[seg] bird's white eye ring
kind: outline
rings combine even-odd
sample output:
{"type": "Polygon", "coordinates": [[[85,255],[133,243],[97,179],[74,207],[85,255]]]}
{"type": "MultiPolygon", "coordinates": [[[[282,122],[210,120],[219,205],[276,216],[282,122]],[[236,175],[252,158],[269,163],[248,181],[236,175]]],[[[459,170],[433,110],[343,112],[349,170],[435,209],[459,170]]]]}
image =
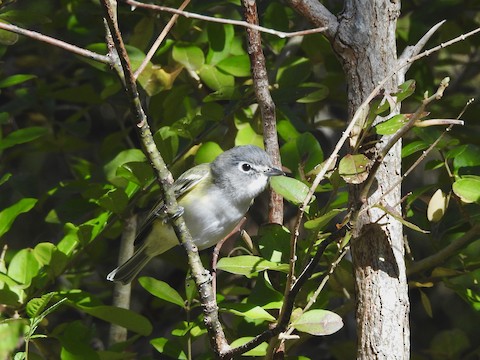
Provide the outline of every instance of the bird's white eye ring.
{"type": "Polygon", "coordinates": [[[242,163],[241,165],[241,169],[245,172],[249,172],[252,168],[250,164],[246,163],[242,163]]]}

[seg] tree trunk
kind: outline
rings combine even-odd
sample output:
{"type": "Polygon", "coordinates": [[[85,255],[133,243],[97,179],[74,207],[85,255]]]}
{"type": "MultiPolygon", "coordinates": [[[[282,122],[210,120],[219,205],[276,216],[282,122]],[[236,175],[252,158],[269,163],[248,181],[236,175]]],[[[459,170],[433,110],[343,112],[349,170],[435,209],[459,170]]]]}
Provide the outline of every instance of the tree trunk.
{"type": "MultiPolygon", "coordinates": [[[[402,226],[397,220],[376,208],[360,213],[354,225],[354,237],[351,242],[356,288],[356,314],[358,338],[357,359],[409,359],[409,326],[408,317],[409,311],[408,290],[406,277],[402,226]]],[[[330,41],[345,71],[348,88],[348,111],[351,118],[360,105],[377,85],[382,80],[398,66],[395,36],[396,23],[400,10],[400,0],[346,0],[342,13],[336,18],[317,0],[289,0],[290,5],[316,25],[329,27],[324,34],[330,41]]],[[[397,143],[390,151],[376,174],[376,182],[365,204],[360,197],[361,185],[353,185],[350,190],[350,202],[357,210],[380,200],[383,205],[400,214],[401,189],[399,185],[387,195],[383,195],[401,178],[401,144],[397,143]]],[[[390,78],[385,87],[386,92],[394,92],[403,80],[403,75],[390,78]]],[[[389,137],[384,137],[369,149],[359,149],[372,159],[376,151],[387,141],[389,137]]]]}
{"type": "MultiPolygon", "coordinates": [[[[354,226],[354,237],[351,243],[356,289],[356,313],[358,344],[357,359],[409,359],[409,324],[408,320],[409,306],[404,255],[402,224],[376,207],[359,215],[354,226]]],[[[343,12],[339,17],[339,25],[334,48],[341,60],[347,77],[350,119],[359,106],[381,80],[397,67],[397,56],[395,35],[396,23],[400,8],[400,1],[368,0],[347,1],[343,12]]],[[[397,143],[390,151],[376,175],[376,183],[365,205],[360,199],[361,185],[353,185],[350,190],[350,200],[353,205],[361,207],[380,201],[401,215],[400,201],[401,195],[400,186],[388,194],[384,195],[401,177],[401,144],[397,143]]],[[[385,87],[386,92],[394,92],[403,79],[392,77],[385,87]]],[[[378,150],[389,139],[385,137],[374,146],[378,150]]],[[[367,156],[372,157],[372,149],[363,149],[367,156]]]]}

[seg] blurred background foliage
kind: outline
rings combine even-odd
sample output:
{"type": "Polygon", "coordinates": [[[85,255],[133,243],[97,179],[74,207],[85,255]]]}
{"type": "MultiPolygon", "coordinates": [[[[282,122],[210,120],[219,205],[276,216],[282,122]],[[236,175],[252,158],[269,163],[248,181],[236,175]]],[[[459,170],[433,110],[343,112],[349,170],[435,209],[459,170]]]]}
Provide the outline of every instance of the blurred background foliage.
{"type": "MultiPolygon", "coordinates": [[[[74,55],[50,45],[0,30],[0,243],[4,249],[0,263],[0,358],[22,358],[30,350],[28,358],[96,359],[155,358],[188,358],[190,348],[195,359],[211,357],[193,285],[188,278],[186,261],[180,247],[154,261],[144,273],[167,283],[146,277],[134,284],[131,311],[110,307],[112,286],[104,277],[114,267],[124,219],[147,208],[158,194],[151,169],[145,161],[121,83],[107,66],[74,55]],[[109,323],[122,324],[133,334],[126,343],[107,346],[109,323]]],[[[139,79],[143,102],[159,149],[175,176],[194,164],[210,161],[221,151],[240,144],[262,144],[262,122],[255,101],[243,28],[180,17],[139,79]]],[[[327,41],[319,34],[285,40],[266,33],[262,36],[275,104],[283,164],[297,178],[308,183],[310,171],[328,155],[346,124],[345,84],[341,67],[327,41]]],[[[409,261],[430,257],[479,223],[480,103],[476,100],[464,113],[465,126],[453,128],[403,184],[405,218],[430,233],[426,234],[408,230],[409,261]],[[433,217],[426,214],[429,205],[437,212],[433,217]]],[[[480,319],[480,242],[476,233],[471,242],[439,265],[410,275],[412,357],[416,359],[475,359],[480,357],[477,326],[480,319]]],[[[425,91],[434,92],[443,76],[452,79],[443,99],[428,107],[431,118],[456,118],[468,100],[480,96],[480,36],[476,35],[416,62],[406,76],[415,81],[416,91],[402,104],[402,113],[414,112],[425,91]]],[[[224,263],[217,282],[220,306],[229,340],[254,336],[267,327],[282,299],[284,280],[281,270],[270,264],[267,272],[239,274],[224,263]]],[[[0,3],[0,20],[33,30],[105,54],[102,9],[96,1],[62,0],[26,0],[0,3]]],[[[329,337],[311,337],[305,334],[289,344],[289,354],[315,359],[350,359],[354,357],[353,284],[348,256],[338,267],[314,307],[331,309],[343,317],[344,329],[329,337]]],[[[399,53],[441,20],[447,20],[428,44],[427,49],[480,26],[480,5],[478,1],[442,0],[434,1],[404,1],[397,31],[399,53]]],[[[171,15],[131,8],[119,2],[119,24],[135,69],[171,15]]],[[[309,219],[326,214],[329,220],[347,205],[346,185],[337,173],[320,187],[309,219]]],[[[311,26],[282,2],[259,2],[261,25],[291,32],[311,26]]],[[[260,244],[257,255],[280,266],[288,257],[288,231],[280,226],[263,227],[254,242],[260,244]]],[[[417,128],[404,139],[404,169],[408,168],[441,134],[444,128],[417,128]]],[[[188,4],[188,11],[234,19],[243,18],[239,1],[204,1],[188,4]]],[[[265,203],[258,200],[245,227],[252,236],[265,220],[265,203]]],[[[307,240],[333,230],[335,221],[321,221],[304,233],[307,240]]],[[[239,239],[227,242],[222,255],[251,253],[239,239]]],[[[316,274],[321,276],[338,254],[338,248],[330,246],[316,274]]],[[[299,307],[317,286],[314,276],[297,299],[299,307]]],[[[301,241],[300,257],[310,254],[309,241],[301,241]]],[[[342,6],[334,1],[323,1],[336,14],[342,6]]],[[[296,209],[288,207],[285,222],[287,226],[296,209]]],[[[168,1],[161,5],[178,7],[179,1],[168,1]]],[[[249,355],[262,355],[265,349],[259,348],[249,355]]],[[[203,254],[206,264],[210,254],[203,254]]]]}

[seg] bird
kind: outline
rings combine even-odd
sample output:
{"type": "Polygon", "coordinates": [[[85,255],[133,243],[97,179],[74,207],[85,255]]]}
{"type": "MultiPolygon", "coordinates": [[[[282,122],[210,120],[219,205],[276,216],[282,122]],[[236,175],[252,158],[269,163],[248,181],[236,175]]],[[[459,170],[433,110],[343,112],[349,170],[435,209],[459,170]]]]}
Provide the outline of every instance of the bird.
{"type": "MultiPolygon", "coordinates": [[[[186,225],[192,237],[194,244],[201,250],[206,249],[216,244],[231,233],[247,212],[256,197],[266,189],[270,177],[275,176],[285,175],[281,169],[274,167],[271,159],[267,153],[259,147],[252,145],[234,146],[217,156],[212,162],[198,165],[184,172],[173,184],[173,190],[186,225]]],[[[132,256],[124,263],[109,273],[106,278],[111,281],[127,284],[131,282],[151,259],[178,245],[179,241],[172,227],[166,219],[164,201],[160,200],[151,210],[140,227],[134,243],[141,243],[132,256]]]]}

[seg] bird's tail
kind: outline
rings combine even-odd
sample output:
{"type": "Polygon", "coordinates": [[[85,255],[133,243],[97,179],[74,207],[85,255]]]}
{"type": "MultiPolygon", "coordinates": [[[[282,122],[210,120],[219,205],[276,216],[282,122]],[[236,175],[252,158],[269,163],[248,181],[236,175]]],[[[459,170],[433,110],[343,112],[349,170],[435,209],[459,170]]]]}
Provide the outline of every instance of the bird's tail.
{"type": "Polygon", "coordinates": [[[107,275],[107,279],[110,281],[119,282],[123,284],[126,284],[131,282],[143,268],[153,257],[147,253],[147,249],[146,244],[142,244],[140,248],[136,250],[132,257],[128,259],[125,263],[116,268],[107,275]]]}

